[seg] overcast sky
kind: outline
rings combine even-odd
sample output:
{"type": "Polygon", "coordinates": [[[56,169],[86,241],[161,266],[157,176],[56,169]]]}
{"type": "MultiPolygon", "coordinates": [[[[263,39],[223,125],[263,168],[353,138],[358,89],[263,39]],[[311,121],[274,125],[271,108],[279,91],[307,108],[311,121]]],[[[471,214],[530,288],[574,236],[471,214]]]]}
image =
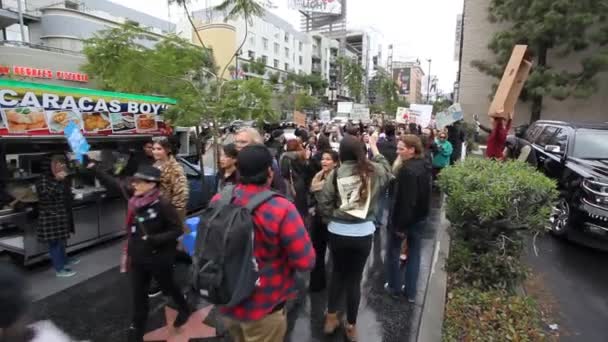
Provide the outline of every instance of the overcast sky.
{"type": "MultiPolygon", "coordinates": [[[[394,60],[421,60],[425,73],[429,72],[427,59],[432,59],[431,74],[438,76],[440,89],[447,93],[452,92],[458,66],[454,58],[455,35],[457,15],[462,13],[463,0],[349,0],[347,21],[349,28],[370,28],[379,34],[384,50],[384,58],[386,58],[386,49],[389,44],[393,44],[395,48],[394,60]]],[[[113,1],[165,19],[169,18],[169,11],[166,0],[111,0],[113,1]]],[[[279,8],[271,10],[290,22],[297,28],[299,27],[299,16],[297,12],[287,8],[288,0],[274,0],[274,4],[279,8]]],[[[191,9],[204,8],[206,4],[213,5],[217,0],[192,0],[191,9]]],[[[177,18],[177,9],[171,8],[172,18],[177,18]]]]}

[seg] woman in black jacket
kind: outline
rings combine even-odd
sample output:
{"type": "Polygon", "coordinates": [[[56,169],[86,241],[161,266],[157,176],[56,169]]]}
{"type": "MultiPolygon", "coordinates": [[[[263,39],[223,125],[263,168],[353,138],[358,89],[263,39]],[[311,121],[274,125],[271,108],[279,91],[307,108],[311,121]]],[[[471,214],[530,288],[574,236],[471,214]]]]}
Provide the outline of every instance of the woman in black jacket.
{"type": "Polygon", "coordinates": [[[408,134],[403,136],[398,143],[397,147],[398,159],[395,164],[393,171],[396,177],[394,184],[394,200],[391,211],[387,241],[386,269],[388,281],[384,286],[390,294],[404,293],[410,302],[415,302],[417,276],[419,272],[421,247],[421,236],[427,218],[430,212],[430,207],[432,180],[431,166],[425,156],[421,141],[418,136],[408,134]],[[405,269],[401,269],[399,263],[401,247],[407,237],[408,255],[405,269]]]}
{"type": "Polygon", "coordinates": [[[126,225],[128,235],[126,248],[121,261],[121,272],[129,271],[131,275],[133,306],[132,324],[129,330],[130,341],[143,341],[148,313],[148,291],[152,277],[156,280],[165,294],[170,295],[178,308],[178,314],[174,324],[175,328],[182,326],[187,322],[192,311],[187,303],[185,298],[173,278],[173,266],[176,254],[177,239],[182,234],[183,224],[177,211],[170,202],[161,196],[159,187],[160,179],[160,170],[152,166],[142,164],[131,180],[131,188],[120,184],[117,180],[103,172],[95,170],[95,174],[106,187],[118,188],[128,200],[128,207],[126,225]]]}

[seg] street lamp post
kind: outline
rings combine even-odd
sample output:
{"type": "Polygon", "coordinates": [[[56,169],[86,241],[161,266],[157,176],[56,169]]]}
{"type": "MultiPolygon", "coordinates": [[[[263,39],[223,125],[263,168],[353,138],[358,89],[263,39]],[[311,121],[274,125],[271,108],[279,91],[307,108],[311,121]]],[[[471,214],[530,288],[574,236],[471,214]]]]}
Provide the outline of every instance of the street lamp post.
{"type": "Polygon", "coordinates": [[[429,63],[428,74],[427,94],[427,103],[430,103],[430,97],[431,79],[431,67],[432,59],[427,59],[428,63],[429,63]]]}

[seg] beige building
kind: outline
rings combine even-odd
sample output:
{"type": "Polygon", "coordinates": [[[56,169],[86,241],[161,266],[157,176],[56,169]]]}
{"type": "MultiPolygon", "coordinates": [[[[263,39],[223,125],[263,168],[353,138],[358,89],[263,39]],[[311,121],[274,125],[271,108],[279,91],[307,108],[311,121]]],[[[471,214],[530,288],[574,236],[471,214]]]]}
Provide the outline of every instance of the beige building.
{"type": "MultiPolygon", "coordinates": [[[[492,86],[497,80],[483,73],[470,65],[473,60],[493,60],[493,53],[486,48],[493,35],[501,26],[488,22],[488,0],[464,0],[464,8],[463,43],[459,92],[459,101],[462,106],[465,116],[465,120],[472,120],[473,115],[479,114],[480,118],[486,118],[489,105],[492,86]]],[[[584,99],[568,99],[564,101],[560,101],[547,97],[544,100],[541,118],[584,122],[608,122],[608,115],[605,110],[608,106],[608,97],[606,93],[608,89],[608,74],[600,75],[599,82],[600,90],[590,98],[584,99]]],[[[556,53],[550,53],[548,57],[549,63],[559,69],[575,71],[580,65],[580,56],[572,55],[565,59],[558,57],[556,53]]],[[[516,109],[515,124],[527,123],[530,119],[530,103],[520,102],[516,109]]]]}
{"type": "Polygon", "coordinates": [[[422,85],[425,74],[419,62],[405,62],[393,61],[391,66],[393,77],[399,86],[399,94],[407,100],[411,104],[422,104],[425,99],[423,98],[422,85]]]}

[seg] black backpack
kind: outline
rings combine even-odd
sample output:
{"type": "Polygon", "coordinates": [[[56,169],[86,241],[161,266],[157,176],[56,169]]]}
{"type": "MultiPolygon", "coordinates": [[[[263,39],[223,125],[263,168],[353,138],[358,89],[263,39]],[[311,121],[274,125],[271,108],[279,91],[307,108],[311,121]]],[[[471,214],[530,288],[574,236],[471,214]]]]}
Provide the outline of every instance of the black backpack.
{"type": "Polygon", "coordinates": [[[268,190],[257,194],[252,197],[246,206],[240,206],[232,203],[234,198],[234,184],[224,187],[219,199],[202,212],[201,219],[195,244],[192,268],[192,285],[194,290],[210,303],[229,307],[234,306],[251,296],[259,280],[260,271],[253,253],[255,226],[253,220],[253,214],[259,206],[278,194],[268,190]]]}

